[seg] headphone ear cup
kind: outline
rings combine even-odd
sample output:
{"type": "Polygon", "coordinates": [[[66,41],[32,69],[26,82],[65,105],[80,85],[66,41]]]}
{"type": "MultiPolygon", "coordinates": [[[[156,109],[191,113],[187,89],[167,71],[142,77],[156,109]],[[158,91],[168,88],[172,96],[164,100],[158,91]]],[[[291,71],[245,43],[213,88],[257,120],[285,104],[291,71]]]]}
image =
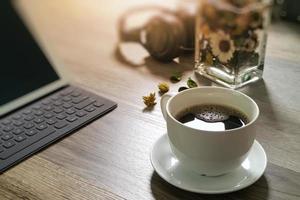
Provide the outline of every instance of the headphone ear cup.
{"type": "Polygon", "coordinates": [[[175,14],[180,20],[183,23],[186,34],[186,36],[185,40],[183,44],[183,48],[186,49],[190,49],[190,50],[194,49],[195,43],[195,17],[195,11],[191,9],[190,10],[178,9],[175,14]]]}
{"type": "Polygon", "coordinates": [[[141,41],[145,48],[147,49],[151,56],[158,60],[166,62],[172,61],[172,60],[180,55],[181,48],[185,41],[186,35],[183,23],[175,16],[170,14],[162,14],[164,15],[154,17],[147,23],[144,29],[144,39],[141,41]]]}
{"type": "Polygon", "coordinates": [[[130,30],[126,30],[120,29],[119,32],[119,37],[122,42],[140,42],[140,40],[141,28],[137,28],[130,30]]]}

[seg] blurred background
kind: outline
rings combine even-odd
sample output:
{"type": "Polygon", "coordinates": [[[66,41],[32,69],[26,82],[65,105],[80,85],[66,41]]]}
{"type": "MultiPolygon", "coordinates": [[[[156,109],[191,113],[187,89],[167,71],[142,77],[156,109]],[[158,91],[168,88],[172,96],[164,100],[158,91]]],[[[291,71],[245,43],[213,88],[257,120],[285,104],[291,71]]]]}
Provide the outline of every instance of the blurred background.
{"type": "MultiPolygon", "coordinates": [[[[135,12],[142,7],[155,7],[152,11],[158,8],[165,8],[169,10],[176,10],[197,2],[197,0],[132,0],[128,1],[112,0],[108,1],[102,0],[52,0],[48,1],[30,0],[15,0],[21,9],[23,14],[43,41],[47,42],[46,46],[60,58],[65,66],[70,69],[70,73],[80,71],[82,67],[89,66],[89,68],[96,71],[101,66],[114,67],[119,64],[130,66],[134,69],[143,73],[143,71],[150,71],[155,75],[167,77],[175,70],[189,70],[193,69],[194,57],[193,50],[187,51],[172,62],[166,64],[158,61],[149,56],[149,52],[144,47],[138,43],[122,43],[120,40],[120,23],[125,17],[129,28],[143,26],[149,15],[141,16],[142,12],[135,12]],[[167,66],[163,70],[155,68],[157,64],[167,66]],[[127,13],[132,14],[127,19],[127,13]],[[104,58],[111,58],[114,60],[102,59],[104,58]]],[[[290,46],[290,44],[298,44],[300,41],[300,29],[299,25],[300,5],[300,1],[296,0],[275,0],[273,5],[272,18],[272,23],[268,30],[268,38],[266,55],[271,54],[281,59],[288,57],[293,60],[298,61],[298,53],[300,49],[299,45],[290,46]]],[[[74,79],[83,82],[80,77],[74,76],[74,79]]],[[[88,70],[81,73],[89,74],[88,70]]],[[[90,81],[86,75],[88,83],[90,81]]]]}

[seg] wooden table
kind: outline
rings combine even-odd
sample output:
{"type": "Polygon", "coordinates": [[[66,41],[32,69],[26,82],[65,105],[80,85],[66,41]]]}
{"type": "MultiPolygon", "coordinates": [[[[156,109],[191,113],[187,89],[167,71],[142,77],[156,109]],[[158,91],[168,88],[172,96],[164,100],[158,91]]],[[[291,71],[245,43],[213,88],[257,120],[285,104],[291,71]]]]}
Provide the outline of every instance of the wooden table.
{"type": "MultiPolygon", "coordinates": [[[[54,60],[61,63],[69,74],[74,83],[118,102],[119,106],[116,110],[25,161],[0,176],[0,199],[38,199],[42,200],[49,199],[131,199],[135,200],[154,199],[255,199],[259,200],[270,199],[295,200],[300,198],[300,55],[300,25],[281,23],[274,24],[270,29],[267,49],[264,80],[240,90],[255,99],[262,111],[258,122],[259,132],[257,139],[265,149],[268,157],[268,165],[265,173],[255,184],[241,191],[223,195],[204,195],[187,192],[169,185],[156,174],[150,164],[149,155],[153,143],[167,131],[158,105],[151,111],[145,111],[141,96],[156,90],[156,85],[162,81],[167,81],[171,73],[176,70],[185,71],[185,78],[192,76],[192,56],[181,57],[179,62],[161,64],[149,58],[143,59],[145,52],[137,47],[127,49],[125,53],[134,62],[140,65],[131,65],[116,51],[117,39],[116,22],[121,13],[133,6],[154,4],[175,5],[173,0],[158,1],[134,0],[129,1],[115,0],[19,0],[19,4],[52,55],[54,60]]],[[[199,79],[200,85],[212,85],[209,81],[199,79]]],[[[175,90],[184,82],[170,86],[175,90]]]]}

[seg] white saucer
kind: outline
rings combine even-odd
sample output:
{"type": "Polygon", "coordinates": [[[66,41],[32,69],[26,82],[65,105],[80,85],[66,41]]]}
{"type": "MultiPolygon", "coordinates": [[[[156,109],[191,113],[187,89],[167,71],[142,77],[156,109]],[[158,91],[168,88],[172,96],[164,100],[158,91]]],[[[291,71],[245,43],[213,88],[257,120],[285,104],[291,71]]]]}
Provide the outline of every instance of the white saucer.
{"type": "Polygon", "coordinates": [[[169,183],[177,187],[188,191],[200,193],[211,194],[226,193],[235,191],[240,190],[252,184],[260,178],[263,174],[267,164],[267,158],[264,150],[260,144],[256,140],[246,160],[243,162],[241,167],[230,173],[220,176],[214,177],[210,177],[202,176],[194,172],[186,170],[182,164],[180,163],[172,152],[170,148],[167,133],[160,138],[156,142],[153,147],[151,154],[151,162],[153,167],[158,174],[162,178],[169,183]]]}

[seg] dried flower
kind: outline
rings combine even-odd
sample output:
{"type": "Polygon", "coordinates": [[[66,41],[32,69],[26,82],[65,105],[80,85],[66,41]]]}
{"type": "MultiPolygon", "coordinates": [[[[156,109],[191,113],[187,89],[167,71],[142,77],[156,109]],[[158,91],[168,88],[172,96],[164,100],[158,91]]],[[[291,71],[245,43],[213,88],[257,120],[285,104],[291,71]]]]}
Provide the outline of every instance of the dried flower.
{"type": "Polygon", "coordinates": [[[178,90],[178,92],[180,92],[189,88],[185,87],[180,87],[178,90]]]}
{"type": "Polygon", "coordinates": [[[209,3],[207,3],[203,4],[203,5],[200,12],[201,12],[205,20],[212,21],[214,21],[217,17],[217,11],[215,7],[216,6],[214,6],[209,3]]]}
{"type": "Polygon", "coordinates": [[[235,36],[240,35],[244,32],[246,32],[248,29],[249,22],[250,18],[248,13],[243,13],[245,14],[240,14],[234,19],[235,25],[235,27],[234,25],[231,31],[231,34],[235,36]]]}
{"type": "Polygon", "coordinates": [[[207,52],[205,58],[205,64],[212,66],[213,64],[213,57],[211,53],[209,52],[207,52]]]}
{"type": "Polygon", "coordinates": [[[207,25],[209,24],[205,24],[205,23],[201,25],[201,32],[206,38],[210,33],[211,31],[209,26],[207,25]]]}
{"type": "Polygon", "coordinates": [[[234,43],[231,39],[230,35],[223,33],[225,32],[220,31],[217,33],[211,34],[210,39],[210,44],[212,49],[212,53],[216,56],[218,57],[219,61],[223,63],[227,63],[232,57],[235,50],[234,43]]]}
{"type": "Polygon", "coordinates": [[[244,37],[240,37],[236,39],[235,39],[234,43],[236,48],[236,51],[242,51],[253,52],[255,51],[259,44],[258,38],[257,31],[253,31],[249,30],[246,35],[245,33],[243,36],[244,37]]]}
{"type": "Polygon", "coordinates": [[[193,88],[198,86],[196,82],[190,78],[189,78],[187,82],[187,84],[189,88],[193,88]]]}
{"type": "Polygon", "coordinates": [[[262,28],[263,24],[263,11],[252,11],[249,16],[250,18],[250,27],[254,29],[258,28],[262,28]]]}
{"type": "Polygon", "coordinates": [[[223,0],[226,2],[234,6],[239,8],[243,8],[248,6],[254,3],[256,3],[260,1],[258,0],[223,0]]]}
{"type": "Polygon", "coordinates": [[[150,93],[149,96],[143,96],[143,99],[144,103],[147,107],[151,107],[155,105],[156,105],[155,99],[156,101],[155,92],[154,93],[150,93]]]}
{"type": "Polygon", "coordinates": [[[245,40],[243,45],[242,50],[246,51],[251,52],[255,51],[258,45],[258,40],[257,35],[253,34],[250,38],[248,38],[245,40]]]}
{"type": "Polygon", "coordinates": [[[182,78],[182,74],[178,72],[175,72],[175,74],[174,72],[170,78],[171,81],[175,83],[175,82],[179,82],[182,78]]]}
{"type": "Polygon", "coordinates": [[[169,91],[169,85],[166,83],[160,83],[158,86],[160,94],[163,94],[169,91]]]}

